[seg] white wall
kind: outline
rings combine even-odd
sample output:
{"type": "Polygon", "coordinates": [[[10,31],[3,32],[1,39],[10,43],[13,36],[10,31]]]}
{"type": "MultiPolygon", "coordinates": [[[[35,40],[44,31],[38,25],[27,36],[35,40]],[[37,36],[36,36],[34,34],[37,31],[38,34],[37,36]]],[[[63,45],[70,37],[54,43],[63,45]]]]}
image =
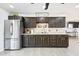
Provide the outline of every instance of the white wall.
{"type": "Polygon", "coordinates": [[[4,49],[4,20],[7,20],[8,19],[8,15],[9,13],[3,9],[0,8],[0,51],[3,51],[4,49]]]}

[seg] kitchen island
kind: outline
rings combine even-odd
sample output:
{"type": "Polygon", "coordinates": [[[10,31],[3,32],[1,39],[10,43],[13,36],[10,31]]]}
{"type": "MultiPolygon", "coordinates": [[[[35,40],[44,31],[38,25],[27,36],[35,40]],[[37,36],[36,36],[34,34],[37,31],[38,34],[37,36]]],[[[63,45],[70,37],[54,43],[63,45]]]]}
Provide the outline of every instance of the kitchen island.
{"type": "Polygon", "coordinates": [[[26,48],[29,47],[66,47],[66,49],[69,45],[69,41],[68,36],[66,33],[59,33],[47,34],[41,33],[43,34],[22,34],[23,39],[22,40],[23,44],[22,42],[22,47],[26,48]]]}

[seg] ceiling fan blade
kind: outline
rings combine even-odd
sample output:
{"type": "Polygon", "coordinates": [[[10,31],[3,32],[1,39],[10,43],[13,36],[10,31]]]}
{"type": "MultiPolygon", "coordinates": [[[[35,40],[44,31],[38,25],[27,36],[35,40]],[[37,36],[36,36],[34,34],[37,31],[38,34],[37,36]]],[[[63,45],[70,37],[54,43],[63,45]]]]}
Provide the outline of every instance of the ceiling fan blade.
{"type": "Polygon", "coordinates": [[[46,3],[45,6],[45,10],[47,10],[49,6],[49,3],[46,3]]]}

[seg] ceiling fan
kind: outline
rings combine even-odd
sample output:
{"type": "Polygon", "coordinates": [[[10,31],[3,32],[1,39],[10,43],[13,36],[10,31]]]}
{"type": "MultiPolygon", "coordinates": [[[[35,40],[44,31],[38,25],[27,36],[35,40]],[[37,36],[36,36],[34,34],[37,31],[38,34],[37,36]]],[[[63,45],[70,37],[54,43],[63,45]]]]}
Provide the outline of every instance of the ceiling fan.
{"type": "MultiPolygon", "coordinates": [[[[47,10],[49,6],[49,3],[45,3],[45,10],[47,10]]],[[[61,3],[59,4],[63,4],[65,3],[61,3]]]]}
{"type": "Polygon", "coordinates": [[[49,3],[45,3],[45,9],[43,10],[47,10],[49,6],[49,3]]]}
{"type": "MultiPolygon", "coordinates": [[[[45,7],[44,10],[47,10],[49,6],[49,3],[45,3],[45,7]]],[[[30,4],[34,4],[36,3],[32,3],[30,4]]]]}
{"type": "MultiPolygon", "coordinates": [[[[49,6],[49,3],[45,3],[45,7],[44,10],[47,10],[49,6]]],[[[30,3],[33,4],[35,3],[30,3]]],[[[60,3],[63,4],[65,3],[60,3]]]]}

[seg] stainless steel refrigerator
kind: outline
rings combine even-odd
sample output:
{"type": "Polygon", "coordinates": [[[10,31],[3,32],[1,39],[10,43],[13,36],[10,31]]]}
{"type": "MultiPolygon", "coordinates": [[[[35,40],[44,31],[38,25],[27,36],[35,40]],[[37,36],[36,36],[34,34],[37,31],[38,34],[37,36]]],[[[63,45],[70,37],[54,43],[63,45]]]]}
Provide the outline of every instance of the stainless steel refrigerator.
{"type": "Polygon", "coordinates": [[[21,48],[21,44],[20,33],[20,20],[5,20],[4,23],[4,49],[14,50],[15,49],[20,49],[21,48]]]}

